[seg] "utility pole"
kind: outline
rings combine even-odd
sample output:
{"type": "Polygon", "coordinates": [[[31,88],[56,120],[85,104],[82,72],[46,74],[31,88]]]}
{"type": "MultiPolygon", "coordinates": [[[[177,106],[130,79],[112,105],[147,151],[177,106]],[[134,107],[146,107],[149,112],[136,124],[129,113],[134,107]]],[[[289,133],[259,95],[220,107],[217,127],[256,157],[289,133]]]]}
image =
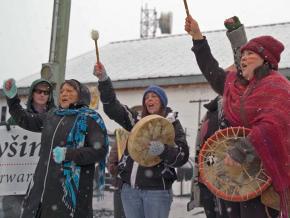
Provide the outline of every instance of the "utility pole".
{"type": "Polygon", "coordinates": [[[198,103],[198,127],[201,119],[201,103],[203,102],[207,102],[210,100],[206,99],[201,99],[197,100],[190,100],[189,103],[198,103]]]}
{"type": "Polygon", "coordinates": [[[65,75],[66,62],[67,52],[68,36],[69,30],[70,10],[71,6],[71,0],[54,0],[54,4],[52,24],[51,39],[50,43],[49,62],[44,64],[43,62],[41,72],[41,77],[50,81],[54,86],[54,96],[56,101],[58,101],[60,84],[64,81],[65,75]]]}

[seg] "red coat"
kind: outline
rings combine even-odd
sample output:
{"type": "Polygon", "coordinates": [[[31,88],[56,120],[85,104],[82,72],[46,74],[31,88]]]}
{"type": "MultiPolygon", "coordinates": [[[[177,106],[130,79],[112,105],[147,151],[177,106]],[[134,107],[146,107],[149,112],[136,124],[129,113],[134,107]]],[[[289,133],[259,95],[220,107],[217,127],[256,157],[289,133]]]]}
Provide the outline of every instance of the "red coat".
{"type": "Polygon", "coordinates": [[[223,96],[225,118],[229,121],[232,126],[243,126],[251,128],[251,132],[248,136],[248,139],[255,148],[257,153],[261,159],[264,167],[267,172],[272,179],[274,188],[280,195],[282,202],[281,208],[285,210],[286,191],[290,189],[290,96],[290,82],[282,75],[278,72],[273,70],[257,79],[251,80],[248,85],[242,85],[238,78],[237,73],[231,72],[226,73],[216,60],[212,55],[206,39],[194,41],[193,53],[195,53],[198,64],[203,74],[209,82],[213,89],[219,94],[223,96]]]}

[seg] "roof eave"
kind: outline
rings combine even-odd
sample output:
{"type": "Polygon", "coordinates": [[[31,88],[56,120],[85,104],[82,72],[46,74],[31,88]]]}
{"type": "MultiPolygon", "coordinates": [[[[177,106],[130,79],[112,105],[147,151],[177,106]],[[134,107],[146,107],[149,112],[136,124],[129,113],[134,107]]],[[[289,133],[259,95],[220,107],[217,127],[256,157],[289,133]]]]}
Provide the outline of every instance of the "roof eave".
{"type": "MultiPolygon", "coordinates": [[[[206,83],[208,83],[207,82],[203,75],[182,75],[178,76],[163,77],[153,78],[142,78],[138,79],[120,80],[112,81],[115,89],[141,88],[146,87],[152,84],[163,86],[185,85],[193,84],[206,83]]],[[[28,95],[29,89],[31,87],[22,87],[18,88],[18,95],[28,95]]],[[[280,72],[287,77],[290,78],[290,68],[282,68],[278,70],[280,72]]],[[[2,89],[1,88],[0,97],[4,97],[2,89]]],[[[85,83],[88,85],[96,85],[96,83],[85,83]]]]}

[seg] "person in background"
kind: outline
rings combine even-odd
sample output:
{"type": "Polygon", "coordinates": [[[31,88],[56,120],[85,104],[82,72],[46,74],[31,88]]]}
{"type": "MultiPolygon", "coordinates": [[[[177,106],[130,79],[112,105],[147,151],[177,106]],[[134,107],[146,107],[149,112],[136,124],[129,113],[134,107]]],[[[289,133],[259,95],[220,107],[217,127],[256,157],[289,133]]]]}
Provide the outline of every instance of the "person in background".
{"type": "MultiPolygon", "coordinates": [[[[195,164],[198,166],[198,157],[201,147],[207,139],[213,135],[217,130],[222,129],[227,127],[227,124],[222,115],[222,96],[218,96],[203,106],[207,109],[207,111],[200,124],[196,141],[196,147],[195,164]]],[[[198,187],[194,187],[192,195],[193,195],[192,199],[195,205],[203,207],[207,218],[227,218],[227,213],[225,209],[225,205],[224,200],[217,198],[203,183],[199,178],[198,171],[197,167],[195,168],[197,175],[193,179],[193,183],[195,183],[191,185],[198,187]],[[194,196],[200,200],[200,202],[194,201],[194,196]],[[199,196],[195,196],[198,194],[193,192],[199,192],[199,196]]]]}
{"type": "MultiPolygon", "coordinates": [[[[225,200],[217,198],[202,182],[199,178],[198,165],[198,157],[201,147],[208,138],[214,134],[217,130],[225,128],[229,126],[228,122],[224,118],[222,106],[222,96],[218,96],[212,100],[208,103],[203,105],[207,111],[205,115],[202,120],[198,129],[198,133],[196,138],[195,157],[195,175],[192,182],[192,189],[191,200],[188,204],[188,210],[190,210],[197,206],[203,206],[207,218],[227,218],[227,212],[225,206],[225,200]]],[[[226,34],[231,44],[235,64],[228,67],[225,71],[236,71],[240,70],[240,59],[241,55],[240,50],[241,46],[247,42],[247,39],[244,27],[237,16],[225,19],[224,24],[227,30],[226,34]]]]}
{"type": "Polygon", "coordinates": [[[66,80],[60,87],[59,106],[46,113],[37,114],[23,110],[17,95],[17,88],[13,78],[4,82],[3,91],[6,96],[10,114],[19,126],[30,131],[41,132],[41,143],[40,156],[33,179],[23,204],[21,215],[22,218],[30,218],[37,217],[45,218],[58,217],[93,218],[93,213],[92,204],[95,163],[99,161],[99,176],[98,187],[104,189],[104,180],[105,160],[108,149],[108,140],[106,128],[100,115],[95,111],[88,108],[90,101],[90,93],[88,88],[76,80],[66,80]]]}
{"type": "MultiPolygon", "coordinates": [[[[27,101],[25,110],[32,113],[42,113],[46,112],[55,107],[53,96],[53,89],[52,85],[49,81],[42,79],[38,79],[33,81],[30,87],[27,101]]],[[[3,210],[4,216],[3,218],[19,218],[21,211],[21,205],[25,196],[26,195],[6,195],[8,196],[3,196],[2,201],[3,210]]],[[[10,125],[16,125],[15,120],[11,117],[6,121],[10,125]]]]}
{"type": "Polygon", "coordinates": [[[126,218],[123,207],[121,197],[121,192],[122,182],[118,176],[118,163],[119,165],[117,141],[116,133],[117,135],[116,131],[121,131],[121,130],[116,129],[118,130],[115,130],[115,140],[112,146],[108,157],[107,164],[107,168],[110,174],[112,175],[113,179],[112,185],[114,186],[114,218],[126,218]]]}
{"type": "MultiPolygon", "coordinates": [[[[286,100],[290,98],[290,82],[282,74],[278,72],[278,64],[280,61],[280,55],[284,49],[284,45],[272,36],[266,35],[254,38],[241,47],[241,57],[240,61],[241,71],[233,72],[234,71],[226,72],[221,68],[216,60],[211,53],[210,48],[206,39],[202,34],[196,21],[191,16],[187,16],[185,23],[185,30],[192,36],[193,42],[193,46],[192,50],[195,54],[199,66],[202,72],[214,90],[219,94],[223,96],[223,107],[225,118],[231,126],[242,126],[252,129],[246,138],[241,138],[236,140],[233,148],[229,150],[224,161],[225,164],[231,166],[241,166],[241,164],[250,164],[259,156],[265,170],[272,180],[272,184],[275,190],[280,195],[281,207],[280,215],[284,218],[288,217],[287,204],[287,195],[290,185],[290,165],[289,161],[290,149],[289,139],[290,137],[290,101],[286,100]]],[[[227,209],[229,217],[238,218],[275,217],[278,215],[278,211],[268,208],[261,203],[260,196],[250,200],[233,204],[227,209]]]]}
{"type": "Polygon", "coordinates": [[[153,156],[159,156],[162,162],[152,167],[144,167],[140,165],[131,158],[127,148],[126,148],[118,166],[118,175],[121,179],[123,183],[121,193],[121,197],[126,217],[129,218],[168,218],[173,198],[172,189],[172,184],[177,178],[174,167],[180,167],[188,161],[189,154],[189,150],[186,139],[186,136],[180,122],[177,118],[177,113],[173,113],[171,109],[167,106],[168,101],[166,93],[161,87],[154,85],[149,86],[145,91],[141,100],[144,107],[140,117],[136,111],[131,110],[126,106],[120,103],[117,98],[111,80],[107,75],[104,67],[101,63],[97,63],[94,68],[94,74],[99,78],[99,89],[105,112],[109,118],[115,121],[128,131],[131,131],[134,126],[141,118],[151,114],[158,114],[172,121],[175,132],[175,144],[170,146],[157,141],[150,142],[148,153],[153,156]]]}
{"type": "MultiPolygon", "coordinates": [[[[28,97],[26,104],[26,109],[28,112],[35,113],[44,113],[55,107],[55,104],[53,96],[53,88],[52,84],[48,81],[44,79],[38,79],[34,81],[33,81],[31,85],[30,85],[28,97]]],[[[13,118],[14,117],[10,117],[7,122],[11,125],[15,125],[17,124],[13,118]]]]}

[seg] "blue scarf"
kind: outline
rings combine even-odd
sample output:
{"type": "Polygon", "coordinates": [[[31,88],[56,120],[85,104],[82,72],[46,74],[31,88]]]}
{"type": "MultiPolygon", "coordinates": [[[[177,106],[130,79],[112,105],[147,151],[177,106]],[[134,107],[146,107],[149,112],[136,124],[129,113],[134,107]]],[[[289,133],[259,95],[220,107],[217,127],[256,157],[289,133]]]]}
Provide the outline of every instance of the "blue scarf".
{"type": "MultiPolygon", "coordinates": [[[[77,115],[73,126],[67,138],[66,147],[74,149],[84,146],[85,137],[87,132],[87,118],[91,117],[101,129],[105,135],[105,143],[104,145],[107,152],[109,144],[106,127],[100,115],[95,111],[85,107],[77,109],[59,109],[55,111],[55,114],[61,116],[66,116],[77,115]]],[[[79,186],[79,180],[80,176],[81,168],[72,161],[64,162],[64,171],[63,171],[65,178],[63,185],[65,193],[63,200],[68,208],[74,211],[76,207],[76,199],[79,186]]],[[[98,175],[99,175],[98,182],[98,193],[103,197],[103,192],[105,185],[105,162],[106,158],[105,158],[99,162],[98,175]]]]}

